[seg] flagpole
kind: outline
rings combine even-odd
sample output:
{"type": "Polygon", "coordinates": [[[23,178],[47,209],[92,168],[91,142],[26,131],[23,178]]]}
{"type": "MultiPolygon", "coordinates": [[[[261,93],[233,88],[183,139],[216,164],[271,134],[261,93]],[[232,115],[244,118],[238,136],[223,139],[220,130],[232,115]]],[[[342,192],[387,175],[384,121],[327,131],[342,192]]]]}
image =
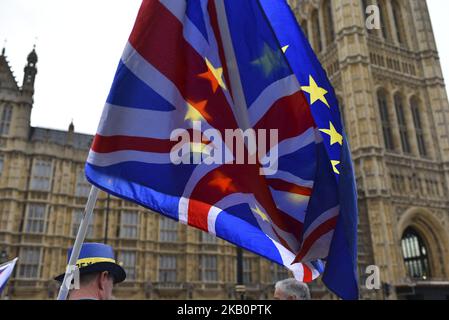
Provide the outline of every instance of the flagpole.
{"type": "Polygon", "coordinates": [[[86,205],[83,217],[81,221],[70,258],[65,273],[63,282],[62,282],[58,296],[57,300],[66,300],[69,290],[73,276],[73,271],[76,266],[76,261],[78,260],[81,248],[86,236],[88,228],[98,196],[99,192],[98,188],[92,185],[86,205]]]}
{"type": "Polygon", "coordinates": [[[243,279],[243,250],[241,247],[237,247],[237,282],[236,293],[240,296],[238,297],[241,301],[245,299],[245,292],[246,290],[243,279]]]}

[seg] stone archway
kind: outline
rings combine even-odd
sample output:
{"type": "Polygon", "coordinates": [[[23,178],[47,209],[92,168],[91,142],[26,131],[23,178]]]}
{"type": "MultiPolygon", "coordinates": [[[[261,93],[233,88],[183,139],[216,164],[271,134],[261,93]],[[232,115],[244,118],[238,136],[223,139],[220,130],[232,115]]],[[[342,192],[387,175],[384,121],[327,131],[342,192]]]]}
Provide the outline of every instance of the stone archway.
{"type": "MultiPolygon", "coordinates": [[[[401,217],[397,226],[398,237],[400,240],[406,228],[413,228],[421,235],[429,251],[430,269],[431,269],[433,278],[449,278],[449,235],[441,223],[429,209],[419,208],[410,208],[401,217]]],[[[402,257],[402,251],[400,256],[402,257]]]]}

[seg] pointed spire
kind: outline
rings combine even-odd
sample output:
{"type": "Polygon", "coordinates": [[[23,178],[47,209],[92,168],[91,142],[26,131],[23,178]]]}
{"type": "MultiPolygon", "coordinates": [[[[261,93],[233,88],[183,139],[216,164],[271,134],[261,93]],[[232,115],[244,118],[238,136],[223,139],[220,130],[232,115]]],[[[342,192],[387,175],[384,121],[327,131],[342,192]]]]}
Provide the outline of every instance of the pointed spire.
{"type": "Polygon", "coordinates": [[[70,123],[68,131],[73,133],[74,131],[74,126],[73,119],[72,117],[71,123],[70,123]]]}
{"type": "Polygon", "coordinates": [[[24,77],[22,85],[22,91],[31,97],[34,93],[34,84],[37,71],[36,65],[38,61],[38,57],[36,53],[36,45],[33,45],[33,49],[30,53],[27,58],[27,65],[25,66],[24,73],[24,77]]]}
{"type": "Polygon", "coordinates": [[[29,65],[34,66],[38,61],[38,59],[36,51],[36,44],[34,44],[33,47],[33,49],[28,56],[27,59],[29,65]]]}
{"type": "Polygon", "coordinates": [[[6,40],[5,38],[2,50],[1,56],[5,57],[6,49],[7,38],[6,40]]]}

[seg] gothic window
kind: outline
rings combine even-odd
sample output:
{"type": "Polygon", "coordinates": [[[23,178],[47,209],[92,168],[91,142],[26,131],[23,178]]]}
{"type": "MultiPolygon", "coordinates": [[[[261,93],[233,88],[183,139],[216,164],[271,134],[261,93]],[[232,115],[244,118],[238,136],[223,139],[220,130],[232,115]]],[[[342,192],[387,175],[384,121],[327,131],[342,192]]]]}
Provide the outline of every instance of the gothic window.
{"type": "Polygon", "coordinates": [[[245,284],[249,284],[253,282],[253,273],[252,269],[253,263],[253,259],[244,257],[243,260],[243,283],[245,284]]]}
{"type": "Polygon", "coordinates": [[[174,242],[178,241],[178,223],[175,221],[171,219],[161,216],[159,221],[159,238],[161,242],[174,242]]]}
{"type": "Polygon", "coordinates": [[[5,105],[1,114],[0,123],[0,136],[3,135],[8,135],[9,133],[12,115],[12,106],[10,105],[5,105]]]}
{"type": "Polygon", "coordinates": [[[75,192],[75,196],[80,197],[88,197],[91,187],[90,183],[87,180],[84,173],[84,170],[80,170],[77,175],[76,188],[75,192]]]}
{"type": "MultiPolygon", "coordinates": [[[[361,3],[362,9],[362,15],[364,18],[364,20],[363,25],[365,26],[368,19],[369,15],[367,12],[367,8],[373,4],[372,1],[373,0],[361,0],[362,4],[361,3]]],[[[367,28],[368,33],[371,34],[376,35],[375,30],[374,28],[367,28]]]]}
{"type": "Polygon", "coordinates": [[[135,280],[136,278],[136,252],[130,251],[121,251],[119,257],[119,262],[122,263],[122,267],[123,267],[126,273],[126,279],[129,280],[135,280]]]}
{"type": "Polygon", "coordinates": [[[122,211],[121,213],[120,226],[120,237],[123,238],[130,239],[134,239],[138,238],[138,231],[139,219],[138,212],[136,211],[122,211]]]}
{"type": "Polygon", "coordinates": [[[52,162],[43,160],[35,160],[33,166],[32,175],[30,185],[30,190],[43,191],[50,191],[52,172],[52,162]]]}
{"type": "Polygon", "coordinates": [[[1,176],[3,171],[4,165],[4,157],[2,156],[0,156],[0,178],[1,176]]]}
{"type": "Polygon", "coordinates": [[[177,281],[177,260],[175,255],[161,255],[159,259],[159,282],[164,283],[176,283],[177,281]]]}
{"type": "Polygon", "coordinates": [[[27,210],[27,214],[25,228],[25,233],[36,234],[45,234],[46,218],[46,205],[42,204],[29,204],[27,210]]]}
{"type": "Polygon", "coordinates": [[[412,98],[411,101],[411,108],[416,135],[417,139],[418,149],[421,156],[427,156],[427,150],[424,138],[424,134],[422,124],[419,108],[419,104],[416,98],[412,98]]]}
{"type": "Polygon", "coordinates": [[[398,123],[401,142],[402,148],[404,152],[408,154],[411,153],[410,145],[408,137],[407,129],[407,125],[404,113],[403,102],[403,100],[401,96],[397,94],[394,98],[395,108],[397,116],[398,123]]]}
{"type": "Polygon", "coordinates": [[[365,22],[368,16],[366,12],[367,11],[367,7],[371,4],[368,0],[361,0],[362,7],[362,11],[364,18],[365,16],[365,22]]]}
{"type": "Polygon", "coordinates": [[[326,34],[327,45],[329,45],[333,43],[335,39],[335,32],[333,16],[331,0],[326,0],[323,5],[324,20],[326,26],[325,30],[326,34]]]}
{"type": "Polygon", "coordinates": [[[378,0],[379,9],[381,26],[382,34],[385,39],[390,40],[391,40],[391,36],[388,18],[387,2],[384,0],[378,0]]]}
{"type": "Polygon", "coordinates": [[[217,244],[217,237],[216,237],[213,235],[206,232],[202,232],[200,233],[201,241],[204,244],[217,244]]]}
{"type": "Polygon", "coordinates": [[[307,20],[302,20],[300,24],[301,26],[301,28],[306,38],[310,37],[309,36],[308,33],[308,29],[307,20]]]}
{"type": "MultiPolygon", "coordinates": [[[[76,237],[82,219],[84,214],[84,210],[82,209],[75,209],[72,214],[72,237],[76,237]]],[[[93,236],[93,223],[94,215],[91,215],[91,218],[89,222],[86,238],[92,238],[93,236]]]]}
{"type": "Polygon", "coordinates": [[[273,263],[270,266],[271,276],[272,282],[275,283],[282,280],[289,278],[289,270],[286,268],[277,264],[273,263]]]}
{"type": "Polygon", "coordinates": [[[413,278],[420,279],[425,279],[430,277],[430,272],[428,255],[428,251],[424,242],[418,233],[412,228],[408,228],[403,234],[401,243],[404,262],[409,276],[413,278]]]}
{"type": "Polygon", "coordinates": [[[393,18],[395,30],[397,37],[399,43],[404,44],[406,41],[405,33],[405,29],[403,23],[403,18],[400,4],[397,0],[393,0],[392,3],[393,18]]]}
{"type": "Polygon", "coordinates": [[[321,36],[319,17],[319,15],[318,10],[315,9],[312,13],[311,17],[312,21],[312,35],[314,50],[318,53],[322,51],[321,36]]]}
{"type": "Polygon", "coordinates": [[[385,146],[386,149],[392,151],[394,150],[394,145],[392,137],[392,133],[391,124],[388,112],[388,104],[386,95],[385,91],[381,90],[380,90],[377,95],[381,120],[383,134],[385,146]]]}
{"type": "Polygon", "coordinates": [[[201,281],[206,282],[214,282],[218,281],[218,273],[217,256],[207,255],[201,255],[200,258],[200,269],[199,267],[201,281]]]}
{"type": "Polygon", "coordinates": [[[25,247],[20,250],[20,257],[19,264],[18,277],[24,279],[35,279],[39,278],[39,272],[41,260],[41,255],[42,253],[41,248],[35,247],[25,247]]]}
{"type": "Polygon", "coordinates": [[[343,100],[340,96],[337,96],[337,100],[339,105],[339,109],[340,111],[342,124],[347,131],[347,124],[346,113],[345,106],[343,100]]]}

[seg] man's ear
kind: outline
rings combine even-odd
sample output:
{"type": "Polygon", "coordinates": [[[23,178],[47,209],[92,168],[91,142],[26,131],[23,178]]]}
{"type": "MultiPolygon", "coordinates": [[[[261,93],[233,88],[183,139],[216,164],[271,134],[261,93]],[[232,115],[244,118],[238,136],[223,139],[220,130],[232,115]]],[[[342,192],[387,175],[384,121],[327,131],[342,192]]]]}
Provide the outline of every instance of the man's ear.
{"type": "Polygon", "coordinates": [[[108,272],[105,271],[100,273],[98,278],[99,284],[99,288],[102,290],[106,289],[105,288],[105,284],[107,283],[109,276],[108,272]]]}

